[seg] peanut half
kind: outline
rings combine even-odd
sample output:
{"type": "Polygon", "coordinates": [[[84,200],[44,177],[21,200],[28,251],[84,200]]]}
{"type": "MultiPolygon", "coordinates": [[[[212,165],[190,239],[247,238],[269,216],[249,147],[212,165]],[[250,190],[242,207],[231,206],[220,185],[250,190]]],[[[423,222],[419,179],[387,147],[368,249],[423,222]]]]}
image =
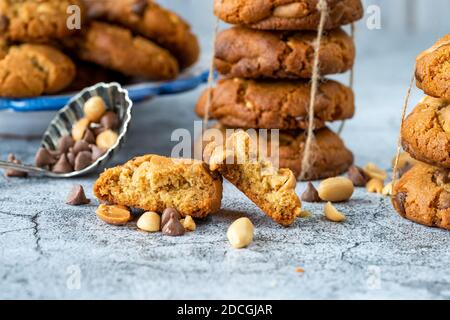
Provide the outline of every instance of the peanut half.
{"type": "Polygon", "coordinates": [[[128,208],[124,206],[118,205],[110,205],[102,204],[96,209],[96,214],[100,219],[109,224],[118,225],[123,225],[127,223],[131,218],[131,214],[128,208]]]}
{"type": "Polygon", "coordinates": [[[104,101],[101,97],[97,96],[94,96],[89,99],[85,102],[83,110],[86,118],[93,122],[99,122],[101,118],[105,113],[107,109],[104,101]]]}
{"type": "Polygon", "coordinates": [[[227,237],[230,243],[233,247],[238,249],[246,247],[253,241],[254,227],[251,221],[247,218],[239,218],[231,224],[227,232],[227,237]]]}
{"type": "Polygon", "coordinates": [[[389,183],[383,188],[382,193],[383,195],[388,196],[392,195],[393,193],[393,183],[391,182],[389,183]]]}
{"type": "Polygon", "coordinates": [[[340,212],[333,206],[331,202],[328,202],[325,206],[324,210],[325,216],[327,219],[333,222],[342,222],[346,220],[346,219],[345,215],[340,212]]]}
{"type": "Polygon", "coordinates": [[[161,219],[160,215],[155,212],[146,212],[138,219],[137,223],[137,227],[141,230],[148,232],[157,232],[161,230],[161,219]]]}
{"type": "Polygon", "coordinates": [[[319,196],[322,200],[326,201],[335,202],[341,202],[346,201],[350,199],[354,191],[354,187],[352,182],[350,179],[343,177],[336,177],[334,178],[330,178],[325,180],[320,183],[318,190],[319,196]]]}
{"type": "Polygon", "coordinates": [[[73,125],[71,132],[72,136],[72,138],[76,141],[78,141],[83,139],[85,132],[87,129],[90,123],[90,120],[87,118],[83,118],[79,120],[73,125]]]}
{"type": "Polygon", "coordinates": [[[368,192],[373,193],[377,193],[381,194],[383,190],[384,184],[385,183],[381,180],[376,178],[373,178],[367,183],[366,188],[368,192]]]}
{"type": "Polygon", "coordinates": [[[194,221],[191,216],[187,215],[184,219],[180,220],[180,221],[184,227],[187,231],[195,231],[196,229],[196,225],[194,221]]]}

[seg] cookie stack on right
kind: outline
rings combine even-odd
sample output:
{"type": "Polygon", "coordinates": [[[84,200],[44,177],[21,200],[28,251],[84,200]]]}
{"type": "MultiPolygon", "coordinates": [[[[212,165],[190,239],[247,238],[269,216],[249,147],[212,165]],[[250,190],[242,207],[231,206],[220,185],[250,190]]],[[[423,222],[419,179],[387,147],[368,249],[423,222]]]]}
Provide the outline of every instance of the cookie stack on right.
{"type": "Polygon", "coordinates": [[[395,208],[403,217],[425,225],[438,227],[450,230],[450,34],[441,39],[431,48],[425,51],[417,57],[416,68],[417,86],[425,91],[426,95],[419,104],[405,120],[402,127],[402,146],[412,157],[424,163],[417,164],[402,176],[399,181],[395,184],[392,201],[395,208]]]}
{"type": "MultiPolygon", "coordinates": [[[[311,93],[311,79],[313,71],[314,47],[320,20],[320,12],[317,8],[318,0],[249,1],[241,0],[215,0],[214,9],[217,16],[222,20],[235,26],[218,34],[215,46],[215,68],[223,76],[211,93],[207,90],[200,98],[196,107],[197,114],[203,118],[208,111],[208,118],[217,119],[222,127],[250,129],[280,129],[280,166],[291,169],[298,177],[302,171],[302,162],[306,139],[306,130],[308,126],[308,111],[311,93]]],[[[306,180],[314,180],[338,175],[346,171],[353,162],[353,155],[345,146],[339,136],[326,127],[326,122],[346,120],[354,115],[354,97],[352,89],[335,81],[322,78],[320,82],[314,110],[315,120],[315,142],[310,159],[311,163],[308,172],[304,172],[302,178],[306,180]]],[[[342,73],[352,69],[355,57],[355,47],[352,38],[339,27],[362,18],[363,8],[360,0],[327,0],[328,10],[320,52],[320,76],[342,73]]]]}

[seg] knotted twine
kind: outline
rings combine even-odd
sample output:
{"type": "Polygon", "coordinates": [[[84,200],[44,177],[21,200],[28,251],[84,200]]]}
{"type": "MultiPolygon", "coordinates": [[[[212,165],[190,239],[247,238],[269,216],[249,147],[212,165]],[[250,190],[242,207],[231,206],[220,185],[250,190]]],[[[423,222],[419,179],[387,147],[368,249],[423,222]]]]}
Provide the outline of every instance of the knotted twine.
{"type": "Polygon", "coordinates": [[[317,8],[320,13],[320,20],[317,33],[317,36],[314,42],[314,54],[313,69],[311,83],[311,87],[310,100],[308,112],[308,126],[307,135],[301,169],[300,179],[304,180],[307,173],[308,173],[311,166],[311,149],[315,138],[314,133],[314,109],[320,77],[320,68],[319,61],[322,38],[326,21],[328,14],[328,6],[326,0],[318,0],[317,8]]]}

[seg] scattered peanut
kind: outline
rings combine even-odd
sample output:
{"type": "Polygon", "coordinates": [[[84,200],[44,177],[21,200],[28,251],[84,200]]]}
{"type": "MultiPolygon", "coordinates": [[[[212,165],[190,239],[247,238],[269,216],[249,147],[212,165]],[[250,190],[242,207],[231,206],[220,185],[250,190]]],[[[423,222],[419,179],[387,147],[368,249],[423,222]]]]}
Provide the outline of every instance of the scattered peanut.
{"type": "Polygon", "coordinates": [[[304,211],[300,211],[300,212],[297,216],[297,217],[302,218],[308,218],[312,216],[311,212],[306,210],[304,211]]]}
{"type": "Polygon", "coordinates": [[[85,102],[83,110],[86,118],[93,122],[99,122],[101,118],[105,113],[107,109],[104,101],[101,97],[97,96],[94,96],[85,102]]]}
{"type": "Polygon", "coordinates": [[[381,194],[383,190],[384,184],[385,183],[381,180],[376,178],[373,178],[367,183],[366,188],[368,192],[373,193],[377,193],[381,194]]]}
{"type": "Polygon", "coordinates": [[[161,227],[161,219],[160,215],[155,212],[146,212],[138,219],[137,223],[137,227],[142,230],[144,231],[151,232],[156,232],[160,231],[161,227]]]}
{"type": "Polygon", "coordinates": [[[386,171],[381,169],[374,164],[372,163],[368,163],[364,169],[363,169],[366,174],[372,179],[379,179],[383,181],[387,179],[388,176],[386,171]]]}
{"type": "Polygon", "coordinates": [[[231,224],[227,232],[227,236],[230,243],[234,248],[243,248],[248,246],[253,240],[254,227],[251,221],[247,218],[239,218],[231,224]]]}
{"type": "Polygon", "coordinates": [[[184,227],[187,231],[195,231],[196,229],[196,225],[194,221],[191,216],[187,215],[184,219],[180,220],[184,227]]]}
{"type": "Polygon", "coordinates": [[[346,220],[346,219],[345,215],[340,212],[333,206],[331,202],[327,202],[324,209],[325,217],[329,220],[335,222],[342,222],[346,220]]]}
{"type": "Polygon", "coordinates": [[[99,134],[96,139],[96,143],[98,147],[103,149],[106,150],[110,149],[116,143],[118,139],[118,137],[117,133],[113,131],[108,129],[99,134]]]}
{"type": "Polygon", "coordinates": [[[76,122],[72,128],[71,134],[72,132],[72,138],[76,141],[82,140],[85,133],[90,123],[90,120],[87,118],[82,118],[76,122]]]}
{"type": "Polygon", "coordinates": [[[118,225],[123,225],[127,223],[131,218],[131,214],[128,208],[124,206],[118,205],[110,205],[102,204],[96,209],[96,214],[100,219],[109,224],[118,225]]]}
{"type": "Polygon", "coordinates": [[[389,183],[383,188],[382,193],[383,195],[388,196],[392,195],[393,193],[393,183],[391,182],[389,183]]]}
{"type": "Polygon", "coordinates": [[[350,199],[354,191],[354,187],[352,182],[350,179],[343,177],[336,177],[334,178],[330,178],[325,180],[320,183],[318,190],[319,196],[322,200],[326,201],[335,202],[341,202],[346,201],[350,199]]]}

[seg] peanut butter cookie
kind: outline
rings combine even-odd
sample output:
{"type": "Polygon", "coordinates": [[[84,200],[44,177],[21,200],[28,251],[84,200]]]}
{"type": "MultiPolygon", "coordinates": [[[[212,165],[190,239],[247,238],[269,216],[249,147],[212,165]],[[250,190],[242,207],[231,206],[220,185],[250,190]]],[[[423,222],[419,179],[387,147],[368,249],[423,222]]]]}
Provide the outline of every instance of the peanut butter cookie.
{"type": "Polygon", "coordinates": [[[424,164],[417,164],[407,172],[402,177],[394,187],[392,202],[395,208],[402,217],[427,226],[437,227],[450,230],[450,180],[449,171],[424,164]]]}
{"type": "Polygon", "coordinates": [[[196,37],[192,32],[188,23],[175,13],[160,6],[151,0],[132,0],[110,1],[85,0],[88,8],[88,13],[91,17],[103,19],[113,23],[117,23],[131,30],[135,33],[148,38],[164,48],[168,49],[178,60],[182,68],[188,67],[196,62],[199,56],[200,49],[198,41],[196,37]]]}
{"type": "Polygon", "coordinates": [[[256,141],[252,142],[250,137],[245,131],[238,131],[232,135],[227,139],[226,148],[221,145],[217,145],[213,142],[205,148],[205,153],[209,155],[210,170],[218,170],[223,176],[240,190],[270,217],[276,222],[284,226],[288,226],[292,224],[301,211],[301,204],[300,200],[295,192],[296,178],[290,169],[278,169],[274,168],[271,162],[253,153],[252,146],[257,146],[256,141]]]}
{"type": "Polygon", "coordinates": [[[434,46],[420,54],[417,58],[416,67],[416,72],[417,86],[427,94],[434,97],[450,100],[450,34],[440,39],[434,46]]]}
{"type": "Polygon", "coordinates": [[[65,88],[71,83],[75,76],[75,66],[71,59],[58,50],[50,46],[33,44],[26,44],[8,47],[6,42],[0,42],[0,73],[0,97],[32,97],[47,94],[57,93],[65,88]]]}
{"type": "Polygon", "coordinates": [[[133,159],[121,166],[109,169],[102,173],[94,186],[94,194],[100,200],[114,204],[143,209],[147,211],[163,212],[168,207],[177,209],[182,216],[191,216],[195,218],[202,218],[220,209],[222,194],[222,178],[217,174],[211,172],[203,162],[183,159],[173,159],[155,155],[147,155],[133,159]]]}
{"type": "Polygon", "coordinates": [[[50,40],[61,39],[70,35],[77,31],[76,29],[69,29],[67,23],[69,16],[67,12],[69,6],[76,5],[81,9],[80,13],[82,14],[81,20],[83,20],[85,11],[81,0],[29,0],[0,0],[0,32],[7,40],[23,42],[47,42],[50,40]]]}
{"type": "Polygon", "coordinates": [[[450,168],[450,102],[445,100],[429,97],[425,97],[406,119],[402,128],[402,143],[404,150],[417,160],[433,165],[441,167],[450,168]]]}
{"type": "MultiPolygon", "coordinates": [[[[242,27],[236,27],[223,31],[218,35],[216,43],[215,66],[220,73],[228,77],[293,79],[302,78],[311,78],[313,66],[313,44],[316,38],[316,32],[307,31],[299,32],[285,32],[253,30],[242,27]]],[[[342,29],[334,29],[324,35],[320,52],[320,74],[322,75],[342,73],[352,68],[355,56],[355,47],[351,38],[342,29]]]]}
{"type": "Polygon", "coordinates": [[[73,37],[64,41],[65,46],[75,51],[78,57],[82,60],[95,63],[107,68],[121,72],[126,75],[141,77],[151,80],[167,80],[174,79],[178,74],[179,69],[177,61],[167,50],[160,47],[149,40],[139,36],[135,36],[127,29],[104,23],[98,22],[93,22],[84,28],[80,37],[73,37]]]}
{"type": "MultiPolygon", "coordinates": [[[[249,128],[285,129],[305,129],[308,124],[308,112],[310,96],[310,83],[305,81],[257,81],[235,78],[231,79],[220,80],[213,92],[209,113],[211,118],[217,119],[224,125],[232,127],[249,128]]],[[[348,119],[354,115],[354,96],[351,89],[332,80],[320,82],[315,108],[315,129],[324,127],[326,121],[334,121],[348,119]]],[[[200,118],[204,116],[208,100],[208,90],[206,90],[200,98],[196,107],[196,111],[200,118]]]]}
{"type": "MultiPolygon", "coordinates": [[[[315,30],[319,27],[320,13],[317,9],[318,0],[262,0],[258,1],[236,0],[215,0],[214,5],[214,13],[221,19],[231,24],[246,25],[252,28],[270,30],[315,30]]],[[[325,26],[326,29],[332,29],[358,20],[362,18],[364,13],[362,4],[360,0],[327,0],[329,11],[325,26]]]]}

